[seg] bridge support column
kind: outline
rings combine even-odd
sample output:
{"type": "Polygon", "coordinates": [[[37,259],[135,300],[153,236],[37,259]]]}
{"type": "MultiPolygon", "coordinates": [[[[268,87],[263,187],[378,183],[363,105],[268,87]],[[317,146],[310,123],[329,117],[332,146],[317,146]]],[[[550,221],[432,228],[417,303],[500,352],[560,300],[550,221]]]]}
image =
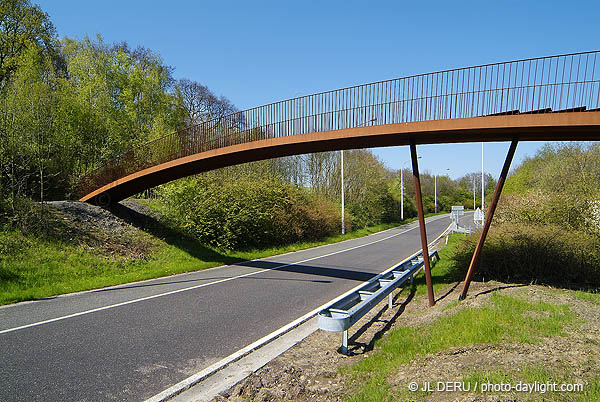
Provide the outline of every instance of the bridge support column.
{"type": "Polygon", "coordinates": [[[410,145],[412,164],[414,182],[415,186],[416,200],[422,247],[424,261],[425,275],[428,295],[429,305],[431,308],[435,303],[434,294],[433,292],[428,245],[425,223],[420,180],[415,140],[411,137],[410,141],[410,145]]]}
{"type": "Polygon", "coordinates": [[[496,208],[504,184],[518,143],[518,138],[516,135],[511,144],[502,170],[491,202],[488,208],[483,228],[475,250],[466,275],[461,295],[459,296],[459,300],[465,299],[468,291],[474,270],[477,264],[496,208]]]}

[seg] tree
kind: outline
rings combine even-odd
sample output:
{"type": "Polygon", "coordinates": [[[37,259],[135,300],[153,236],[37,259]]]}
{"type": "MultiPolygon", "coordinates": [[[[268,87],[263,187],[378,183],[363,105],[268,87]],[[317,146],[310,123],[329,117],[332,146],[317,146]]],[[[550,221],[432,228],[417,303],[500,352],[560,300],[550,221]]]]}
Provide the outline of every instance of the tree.
{"type": "Polygon", "coordinates": [[[160,56],[142,47],[131,50],[125,42],[109,46],[98,36],[94,42],[87,37],[80,41],[64,38],[63,49],[68,67],[68,75],[67,88],[63,88],[65,99],[71,106],[69,119],[81,152],[82,171],[85,171],[136,146],[170,133],[184,127],[184,120],[175,95],[170,92],[173,86],[170,67],[164,65],[160,56]]]}
{"type": "Polygon", "coordinates": [[[29,0],[3,0],[0,4],[0,91],[4,87],[6,81],[17,69],[22,62],[22,57],[26,50],[32,47],[37,47],[55,63],[55,67],[62,62],[56,47],[56,34],[55,29],[47,14],[37,5],[32,6],[29,0]]]}
{"type": "Polygon", "coordinates": [[[222,96],[218,97],[213,94],[209,88],[197,82],[186,79],[179,79],[175,84],[175,93],[180,100],[186,113],[186,125],[193,125],[215,120],[219,121],[226,116],[237,112],[237,108],[226,98],[222,96]]]}
{"type": "Polygon", "coordinates": [[[526,159],[507,180],[505,188],[505,193],[515,193],[524,194],[531,189],[536,189],[546,192],[553,192],[569,194],[591,198],[598,197],[600,185],[600,145],[596,143],[583,144],[579,143],[568,143],[564,144],[548,144],[538,151],[534,157],[526,159]]]}
{"type": "Polygon", "coordinates": [[[53,90],[57,79],[48,56],[43,54],[35,46],[24,51],[22,62],[6,85],[3,98],[3,112],[0,118],[0,136],[2,140],[0,175],[6,183],[3,187],[6,192],[3,196],[8,196],[10,207],[14,215],[19,198],[30,197],[43,201],[46,199],[47,182],[49,177],[56,175],[66,164],[55,163],[58,155],[62,155],[58,146],[61,142],[56,140],[56,132],[54,128],[54,118],[55,102],[53,90]]]}

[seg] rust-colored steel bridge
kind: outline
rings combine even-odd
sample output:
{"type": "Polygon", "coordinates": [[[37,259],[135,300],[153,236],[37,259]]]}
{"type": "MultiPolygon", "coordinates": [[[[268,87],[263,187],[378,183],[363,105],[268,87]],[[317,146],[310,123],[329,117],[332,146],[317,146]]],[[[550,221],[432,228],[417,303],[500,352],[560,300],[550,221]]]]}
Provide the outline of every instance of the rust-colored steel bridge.
{"type": "MultiPolygon", "coordinates": [[[[106,206],[152,187],[186,176],[227,166],[290,155],[334,150],[402,145],[411,145],[424,255],[428,255],[424,227],[416,150],[418,144],[503,141],[512,142],[494,197],[488,208],[486,222],[463,289],[464,297],[518,141],[545,140],[598,140],[600,136],[600,50],[490,64],[424,74],[355,86],[286,100],[242,111],[170,134],[126,152],[81,178],[78,189],[80,200],[106,206]]],[[[429,291],[430,304],[434,303],[428,260],[425,268],[429,291]]]]}

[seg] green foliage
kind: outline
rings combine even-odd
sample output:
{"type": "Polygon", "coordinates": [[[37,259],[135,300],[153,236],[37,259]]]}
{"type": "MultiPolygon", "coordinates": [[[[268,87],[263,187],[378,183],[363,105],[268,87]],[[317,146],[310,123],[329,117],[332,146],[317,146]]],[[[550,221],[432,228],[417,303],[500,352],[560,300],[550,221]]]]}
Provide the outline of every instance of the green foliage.
{"type": "Polygon", "coordinates": [[[354,227],[364,227],[383,222],[399,221],[400,204],[399,199],[394,197],[390,190],[391,174],[373,153],[364,150],[345,151],[345,185],[346,205],[352,216],[354,227]]]}
{"type": "MultiPolygon", "coordinates": [[[[74,187],[81,174],[120,153],[178,128],[184,123],[184,113],[175,96],[171,93],[172,81],[169,67],[164,65],[160,56],[143,48],[132,50],[124,43],[108,47],[99,36],[95,42],[86,37],[82,42],[66,38],[62,43],[56,43],[53,52],[58,52],[64,65],[58,70],[50,52],[42,46],[26,45],[19,51],[18,60],[0,85],[0,198],[7,200],[12,210],[18,197],[27,197],[38,200],[71,198],[74,193],[74,187]]],[[[27,21],[12,21],[18,25],[27,21]]]]}
{"type": "Polygon", "coordinates": [[[510,194],[502,197],[498,205],[494,218],[494,224],[510,223],[524,225],[552,225],[561,226],[565,229],[600,235],[600,214],[598,202],[591,201],[584,197],[566,193],[545,193],[538,190],[531,190],[523,194],[510,194]]]}
{"type": "MultiPolygon", "coordinates": [[[[564,287],[600,287],[600,256],[598,252],[600,245],[600,238],[577,231],[570,231],[560,226],[532,224],[526,226],[515,224],[505,224],[492,228],[487,237],[474,278],[489,280],[493,279],[505,282],[528,283],[534,282],[564,287]]],[[[473,234],[463,243],[454,257],[457,276],[464,276],[475,248],[479,234],[473,234]]]]}
{"type": "Polygon", "coordinates": [[[56,36],[55,29],[47,14],[42,11],[38,5],[31,5],[30,0],[3,0],[0,4],[0,91],[5,83],[27,58],[26,53],[30,50],[34,49],[50,57],[57,63],[58,57],[56,50],[56,36]]]}
{"type": "Polygon", "coordinates": [[[284,184],[273,178],[255,179],[223,180],[211,175],[201,175],[195,177],[181,180],[164,186],[162,197],[165,202],[164,213],[173,224],[184,229],[189,234],[203,243],[222,249],[245,249],[287,244],[298,241],[307,241],[316,240],[338,232],[340,219],[337,206],[323,198],[308,193],[290,185],[284,184]]]}
{"type": "Polygon", "coordinates": [[[177,101],[169,92],[172,85],[171,69],[164,65],[160,56],[144,48],[131,49],[124,43],[108,46],[99,35],[95,42],[86,37],[81,42],[65,38],[63,42],[63,51],[67,60],[69,79],[63,88],[67,103],[74,107],[64,111],[68,113],[65,123],[70,125],[70,131],[74,134],[81,151],[81,162],[84,170],[133,147],[170,132],[182,125],[183,113],[176,107],[177,101]]]}
{"type": "Polygon", "coordinates": [[[514,193],[523,194],[532,189],[540,190],[545,193],[556,193],[577,195],[583,197],[597,197],[600,187],[600,144],[596,143],[583,144],[575,143],[562,143],[554,145],[548,144],[537,152],[533,158],[526,159],[520,167],[508,178],[504,188],[504,193],[514,193]]]}
{"type": "MultiPolygon", "coordinates": [[[[493,224],[483,249],[481,261],[475,272],[478,278],[493,279],[510,282],[537,282],[558,286],[596,288],[600,285],[600,255],[598,251],[600,244],[600,202],[598,189],[600,184],[600,148],[597,143],[586,146],[580,144],[545,145],[533,158],[527,159],[507,181],[504,195],[498,205],[493,224]]],[[[475,238],[471,237],[456,256],[457,266],[466,267],[474,249],[475,238]]]]}

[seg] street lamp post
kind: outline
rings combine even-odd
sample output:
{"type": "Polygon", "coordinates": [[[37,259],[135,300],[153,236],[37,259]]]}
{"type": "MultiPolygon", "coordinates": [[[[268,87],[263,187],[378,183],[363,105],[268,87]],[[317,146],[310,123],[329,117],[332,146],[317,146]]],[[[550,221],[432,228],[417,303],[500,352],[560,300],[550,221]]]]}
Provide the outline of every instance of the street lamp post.
{"type": "MultiPolygon", "coordinates": [[[[439,212],[437,210],[437,174],[435,174],[434,177],[434,202],[435,208],[434,206],[434,211],[435,213],[439,212]]],[[[448,171],[451,169],[447,168],[446,171],[448,171]]]]}
{"type": "Polygon", "coordinates": [[[482,141],[481,148],[481,165],[482,169],[481,172],[481,199],[482,197],[481,204],[481,209],[483,213],[485,213],[485,209],[484,204],[485,203],[484,198],[484,144],[482,141]]]}
{"type": "MultiPolygon", "coordinates": [[[[404,192],[403,179],[403,175],[404,165],[409,162],[411,161],[409,160],[405,161],[404,161],[401,166],[401,221],[405,220],[404,219],[404,192]]],[[[419,156],[418,155],[417,159],[421,159],[423,157],[419,156]]]]}
{"type": "Polygon", "coordinates": [[[473,181],[473,200],[474,204],[473,210],[477,209],[476,208],[476,185],[475,181],[476,177],[476,174],[474,174],[472,175],[473,181]]]}
{"type": "Polygon", "coordinates": [[[344,151],[340,149],[341,157],[341,215],[342,233],[344,236],[345,232],[345,222],[344,191],[344,151]]]}

